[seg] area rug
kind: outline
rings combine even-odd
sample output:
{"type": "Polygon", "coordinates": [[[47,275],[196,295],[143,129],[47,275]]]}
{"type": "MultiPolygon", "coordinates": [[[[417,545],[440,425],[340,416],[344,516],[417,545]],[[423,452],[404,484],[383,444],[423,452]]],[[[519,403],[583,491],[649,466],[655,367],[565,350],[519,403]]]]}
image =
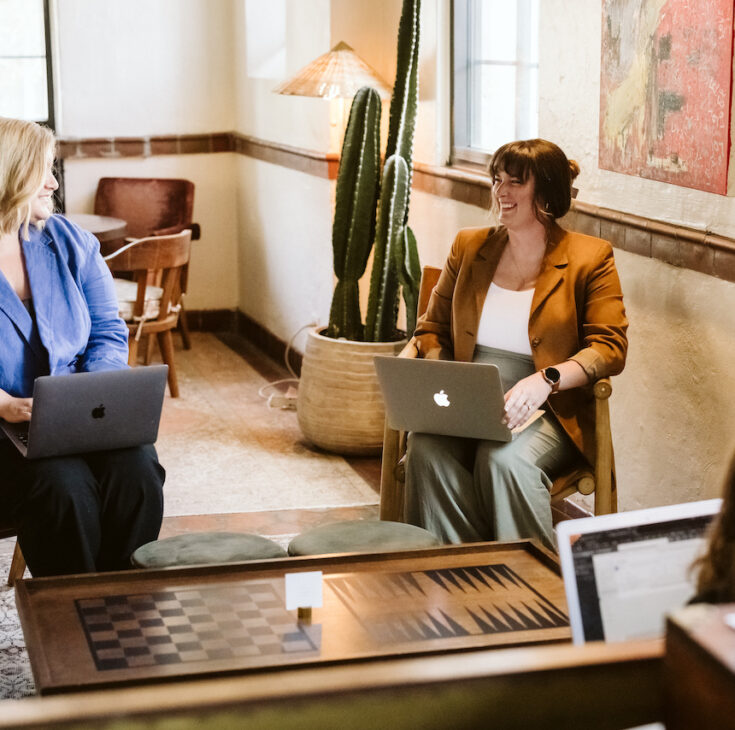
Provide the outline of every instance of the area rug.
{"type": "Polygon", "coordinates": [[[194,333],[192,350],[176,352],[176,365],[181,396],[175,399],[166,396],[157,446],[160,460],[167,472],[165,492],[165,516],[245,512],[297,508],[325,508],[377,504],[377,493],[342,457],[316,450],[303,440],[295,411],[268,407],[268,396],[277,390],[239,355],[211,334],[194,333]]]}
{"type": "Polygon", "coordinates": [[[2,583],[0,587],[0,699],[21,698],[34,695],[35,689],[24,639],[15,603],[15,592],[5,584],[9,570],[15,539],[0,540],[0,579],[2,583]]]}

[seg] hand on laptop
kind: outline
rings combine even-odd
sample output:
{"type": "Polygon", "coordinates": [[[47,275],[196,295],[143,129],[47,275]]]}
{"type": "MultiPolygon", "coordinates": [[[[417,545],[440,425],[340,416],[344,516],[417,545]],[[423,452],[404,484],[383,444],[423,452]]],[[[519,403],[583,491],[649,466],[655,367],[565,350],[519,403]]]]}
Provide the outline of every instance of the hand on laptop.
{"type": "Polygon", "coordinates": [[[33,398],[20,398],[14,397],[3,391],[0,391],[0,417],[11,423],[16,423],[26,421],[30,421],[32,408],[33,398]]]}
{"type": "Polygon", "coordinates": [[[537,372],[520,380],[505,393],[505,414],[502,420],[511,430],[521,425],[532,416],[547,399],[552,389],[538,372],[537,372]]]}

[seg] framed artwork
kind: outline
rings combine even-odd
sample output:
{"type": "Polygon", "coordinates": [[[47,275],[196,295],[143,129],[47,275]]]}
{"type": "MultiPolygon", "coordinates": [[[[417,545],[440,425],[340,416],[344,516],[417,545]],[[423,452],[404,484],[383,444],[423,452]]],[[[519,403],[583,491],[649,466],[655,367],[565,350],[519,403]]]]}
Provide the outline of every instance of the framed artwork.
{"type": "Polygon", "coordinates": [[[726,195],[730,137],[733,36],[733,0],[603,0],[599,162],[600,168],[726,195]]]}

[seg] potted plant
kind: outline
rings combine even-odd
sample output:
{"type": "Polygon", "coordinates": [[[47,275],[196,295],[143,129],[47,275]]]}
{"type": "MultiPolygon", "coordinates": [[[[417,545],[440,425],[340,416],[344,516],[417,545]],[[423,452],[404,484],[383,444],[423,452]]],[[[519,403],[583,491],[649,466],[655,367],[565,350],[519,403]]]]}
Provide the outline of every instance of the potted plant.
{"type": "Polygon", "coordinates": [[[309,331],[302,367],[297,406],[299,424],[305,436],[317,446],[340,454],[378,454],[382,445],[384,421],[383,404],[373,364],[375,354],[395,354],[405,345],[405,333],[396,329],[401,293],[406,306],[407,332],[414,330],[420,271],[416,240],[407,224],[410,192],[413,138],[418,101],[418,61],[420,0],[404,0],[398,33],[396,80],[391,100],[388,138],[382,172],[380,150],[380,98],[375,90],[364,86],[354,97],[344,139],[337,182],[332,239],[334,268],[337,281],[330,310],[329,326],[309,331]],[[364,324],[360,313],[359,282],[363,275],[372,249],[373,257],[366,318],[364,324]]]}

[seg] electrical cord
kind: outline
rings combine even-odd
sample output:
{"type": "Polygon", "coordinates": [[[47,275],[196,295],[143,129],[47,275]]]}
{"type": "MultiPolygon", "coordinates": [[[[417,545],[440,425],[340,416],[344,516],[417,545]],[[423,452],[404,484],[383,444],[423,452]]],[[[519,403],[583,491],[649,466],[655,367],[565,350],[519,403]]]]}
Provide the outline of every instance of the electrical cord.
{"type": "Polygon", "coordinates": [[[293,369],[290,362],[289,355],[294,341],[299,334],[305,329],[317,326],[316,321],[303,326],[297,330],[288,342],[284,354],[285,366],[293,377],[274,381],[266,384],[259,389],[258,394],[261,397],[267,399],[268,408],[278,408],[284,410],[296,410],[297,392],[290,393],[292,384],[298,388],[299,378],[293,369]],[[269,390],[283,384],[289,384],[285,392],[279,391],[268,394],[269,390]]]}

